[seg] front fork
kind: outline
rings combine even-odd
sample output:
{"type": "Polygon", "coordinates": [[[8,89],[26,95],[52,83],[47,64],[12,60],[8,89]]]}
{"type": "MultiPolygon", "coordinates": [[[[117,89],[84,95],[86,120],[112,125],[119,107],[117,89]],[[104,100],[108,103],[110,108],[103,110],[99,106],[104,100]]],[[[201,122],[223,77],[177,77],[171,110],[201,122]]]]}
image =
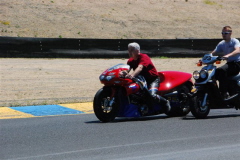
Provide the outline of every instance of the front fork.
{"type": "Polygon", "coordinates": [[[111,88],[111,95],[103,101],[103,105],[104,109],[106,112],[110,112],[112,109],[112,107],[115,102],[115,97],[117,90],[116,88],[111,88]]]}
{"type": "Polygon", "coordinates": [[[109,106],[112,107],[112,106],[115,102],[115,97],[113,97],[109,102],[109,106]]]}
{"type": "Polygon", "coordinates": [[[109,101],[108,102],[108,106],[111,107],[112,107],[115,102],[115,98],[117,91],[117,89],[113,87],[111,88],[112,92],[110,93],[112,93],[109,101]]]}
{"type": "Polygon", "coordinates": [[[203,101],[201,106],[203,107],[207,105],[207,101],[208,93],[205,93],[203,101]]]}
{"type": "Polygon", "coordinates": [[[206,89],[202,86],[197,86],[191,90],[192,96],[191,94],[192,97],[197,96],[199,92],[200,92],[204,93],[203,102],[202,100],[201,107],[205,107],[207,104],[207,99],[209,95],[206,89]]]}
{"type": "Polygon", "coordinates": [[[222,106],[224,102],[222,101],[220,93],[218,88],[217,83],[213,82],[209,82],[205,84],[201,84],[199,85],[195,84],[195,88],[193,88],[191,92],[193,97],[198,96],[199,92],[203,97],[201,104],[198,104],[202,107],[204,107],[211,104],[211,107],[216,108],[214,107],[221,106],[222,106]],[[208,103],[208,100],[210,104],[206,104],[208,103]]]}

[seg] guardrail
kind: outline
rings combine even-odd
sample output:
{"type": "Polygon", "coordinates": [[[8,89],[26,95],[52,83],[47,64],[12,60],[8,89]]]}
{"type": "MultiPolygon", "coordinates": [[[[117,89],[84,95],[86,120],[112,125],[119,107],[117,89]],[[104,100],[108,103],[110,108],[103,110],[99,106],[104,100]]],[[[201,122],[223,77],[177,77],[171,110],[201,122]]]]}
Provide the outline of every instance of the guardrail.
{"type": "Polygon", "coordinates": [[[0,57],[6,57],[11,58],[11,57],[34,58],[119,58],[119,57],[123,58],[128,57],[127,47],[128,43],[132,42],[136,42],[140,44],[141,48],[141,52],[148,54],[152,57],[160,56],[173,57],[200,57],[204,54],[209,52],[213,50],[220,41],[222,39],[84,39],[62,38],[34,38],[12,37],[0,37],[0,57]]]}

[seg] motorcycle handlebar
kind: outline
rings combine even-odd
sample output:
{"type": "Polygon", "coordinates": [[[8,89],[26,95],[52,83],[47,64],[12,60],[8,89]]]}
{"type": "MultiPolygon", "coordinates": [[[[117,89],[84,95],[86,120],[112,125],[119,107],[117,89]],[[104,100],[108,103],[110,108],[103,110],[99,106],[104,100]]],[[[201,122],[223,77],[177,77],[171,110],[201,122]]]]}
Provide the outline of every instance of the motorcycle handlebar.
{"type": "Polygon", "coordinates": [[[143,85],[141,80],[135,77],[131,78],[127,78],[125,77],[123,78],[130,79],[132,80],[140,85],[140,88],[144,89],[142,88],[144,88],[144,85],[143,85]]]}
{"type": "Polygon", "coordinates": [[[220,60],[224,60],[226,59],[221,56],[219,56],[218,55],[217,60],[222,61],[220,60]]]}
{"type": "Polygon", "coordinates": [[[221,61],[222,60],[227,60],[227,58],[222,56],[218,56],[217,59],[217,60],[221,61]]]}
{"type": "Polygon", "coordinates": [[[130,79],[136,82],[139,82],[140,80],[134,77],[132,78],[127,78],[126,75],[124,75],[120,78],[130,79]]]}
{"type": "Polygon", "coordinates": [[[131,79],[136,82],[140,82],[138,81],[140,80],[134,77],[131,79]]]}

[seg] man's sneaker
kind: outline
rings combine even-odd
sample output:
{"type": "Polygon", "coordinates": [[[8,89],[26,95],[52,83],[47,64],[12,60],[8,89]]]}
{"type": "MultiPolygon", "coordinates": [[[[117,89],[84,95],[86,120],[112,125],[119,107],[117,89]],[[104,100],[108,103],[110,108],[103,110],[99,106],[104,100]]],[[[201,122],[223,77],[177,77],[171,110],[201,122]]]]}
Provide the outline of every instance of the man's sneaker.
{"type": "Polygon", "coordinates": [[[230,97],[228,93],[229,92],[225,92],[221,94],[224,100],[225,99],[226,99],[230,97]]]}
{"type": "Polygon", "coordinates": [[[165,105],[165,113],[169,113],[171,110],[171,106],[169,101],[168,99],[165,105]]]}

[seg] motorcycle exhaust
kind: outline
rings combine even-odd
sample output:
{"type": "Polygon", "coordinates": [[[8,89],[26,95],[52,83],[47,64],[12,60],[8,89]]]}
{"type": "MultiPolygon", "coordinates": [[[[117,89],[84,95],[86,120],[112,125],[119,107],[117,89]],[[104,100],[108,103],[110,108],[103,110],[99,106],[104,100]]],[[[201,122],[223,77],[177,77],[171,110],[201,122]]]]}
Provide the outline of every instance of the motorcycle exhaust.
{"type": "Polygon", "coordinates": [[[170,97],[177,96],[179,94],[177,93],[179,92],[175,91],[164,95],[164,97],[170,97]]]}
{"type": "MultiPolygon", "coordinates": [[[[174,97],[178,96],[178,92],[176,91],[169,93],[164,95],[164,97],[174,97]]],[[[186,94],[185,95],[189,98],[191,98],[193,95],[194,94],[188,93],[186,94]]]]}

